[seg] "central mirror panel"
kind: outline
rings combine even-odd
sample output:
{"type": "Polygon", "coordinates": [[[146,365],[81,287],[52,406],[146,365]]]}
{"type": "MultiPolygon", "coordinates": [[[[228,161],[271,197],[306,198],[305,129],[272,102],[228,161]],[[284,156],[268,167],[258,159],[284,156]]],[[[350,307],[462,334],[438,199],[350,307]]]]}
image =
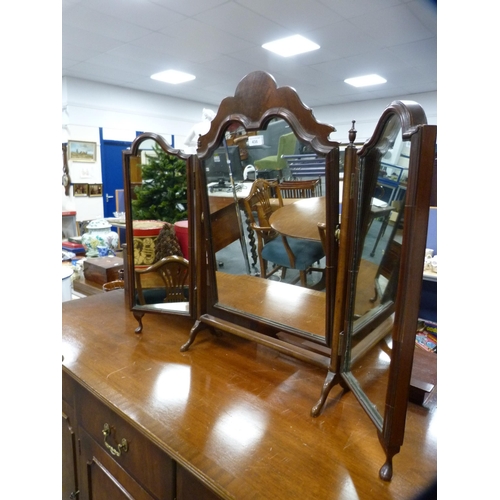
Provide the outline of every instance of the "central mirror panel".
{"type": "Polygon", "coordinates": [[[318,225],[326,223],[324,178],[325,156],[314,155],[323,169],[320,175],[293,176],[290,170],[301,156],[314,154],[296,135],[284,119],[276,118],[269,121],[266,129],[250,132],[237,124],[232,124],[225,132],[223,141],[211,156],[202,162],[207,178],[207,192],[211,213],[211,232],[213,249],[217,266],[216,279],[218,295],[216,307],[254,318],[285,330],[312,337],[325,344],[326,281],[325,277],[326,259],[318,225]],[[303,308],[307,311],[303,321],[297,311],[303,308]],[[293,255],[288,257],[286,244],[293,255]]]}
{"type": "Polygon", "coordinates": [[[207,257],[200,255],[200,262],[207,261],[207,279],[200,282],[200,297],[199,320],[183,350],[188,348],[202,325],[251,338],[286,352],[304,350],[322,358],[319,364],[326,367],[329,361],[334,309],[326,305],[334,302],[338,254],[338,245],[334,235],[339,223],[339,144],[329,138],[335,127],[317,122],[311,110],[301,102],[291,87],[277,87],[275,80],[268,73],[256,72],[248,75],[239,83],[234,96],[223,100],[207,134],[199,137],[195,169],[199,185],[201,216],[205,221],[203,242],[207,257]]]}

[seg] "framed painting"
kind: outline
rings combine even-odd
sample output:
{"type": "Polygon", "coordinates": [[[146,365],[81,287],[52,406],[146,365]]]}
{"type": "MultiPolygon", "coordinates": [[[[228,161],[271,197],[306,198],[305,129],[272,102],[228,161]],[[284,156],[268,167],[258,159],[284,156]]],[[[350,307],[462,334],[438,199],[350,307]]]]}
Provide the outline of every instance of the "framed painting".
{"type": "Polygon", "coordinates": [[[88,196],[88,184],[84,183],[74,183],[73,186],[73,196],[78,197],[88,196]]]}
{"type": "Polygon", "coordinates": [[[102,197],[102,184],[89,184],[88,187],[88,195],[91,197],[102,197]]]}
{"type": "Polygon", "coordinates": [[[96,162],[96,143],[94,142],[72,141],[68,141],[68,159],[73,161],[80,162],[96,162]]]}

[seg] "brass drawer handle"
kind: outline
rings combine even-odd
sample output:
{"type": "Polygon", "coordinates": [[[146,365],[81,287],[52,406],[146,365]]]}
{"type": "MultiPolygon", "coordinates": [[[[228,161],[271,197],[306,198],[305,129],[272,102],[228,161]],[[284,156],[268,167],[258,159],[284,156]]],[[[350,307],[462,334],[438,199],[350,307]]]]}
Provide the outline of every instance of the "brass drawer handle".
{"type": "Polygon", "coordinates": [[[105,423],[102,432],[104,436],[104,441],[105,447],[109,450],[111,454],[118,457],[121,456],[122,452],[125,453],[128,451],[128,444],[126,439],[124,437],[121,441],[121,444],[118,445],[118,449],[113,448],[110,444],[106,441],[111,432],[109,424],[105,423]]]}

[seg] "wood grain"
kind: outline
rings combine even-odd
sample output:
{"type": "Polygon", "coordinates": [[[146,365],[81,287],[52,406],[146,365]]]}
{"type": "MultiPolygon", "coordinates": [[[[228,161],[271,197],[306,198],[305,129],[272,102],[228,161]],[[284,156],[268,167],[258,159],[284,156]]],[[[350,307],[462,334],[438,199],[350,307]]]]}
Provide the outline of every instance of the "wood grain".
{"type": "Polygon", "coordinates": [[[404,446],[394,460],[395,475],[390,483],[379,480],[378,471],[385,458],[375,428],[352,394],[341,394],[339,387],[332,390],[322,414],[314,419],[309,414],[318,397],[326,375],[325,371],[244,339],[230,335],[214,337],[207,332],[200,332],[195,348],[181,354],[180,347],[187,339],[192,322],[180,316],[148,315],[143,319],[147,327],[142,335],[134,334],[136,321],[124,305],[123,292],[113,291],[108,293],[63,303],[63,370],[91,392],[127,422],[224,498],[249,499],[411,499],[436,477],[436,409],[409,405],[404,446]]]}

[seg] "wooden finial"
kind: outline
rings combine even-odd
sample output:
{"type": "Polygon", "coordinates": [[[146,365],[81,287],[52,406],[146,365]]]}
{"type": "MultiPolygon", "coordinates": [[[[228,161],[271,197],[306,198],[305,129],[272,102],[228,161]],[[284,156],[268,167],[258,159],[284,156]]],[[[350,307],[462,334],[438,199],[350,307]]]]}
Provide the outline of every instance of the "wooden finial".
{"type": "Polygon", "coordinates": [[[349,140],[351,144],[353,144],[356,138],[357,132],[355,129],[355,120],[353,120],[351,129],[349,131],[349,140]]]}

